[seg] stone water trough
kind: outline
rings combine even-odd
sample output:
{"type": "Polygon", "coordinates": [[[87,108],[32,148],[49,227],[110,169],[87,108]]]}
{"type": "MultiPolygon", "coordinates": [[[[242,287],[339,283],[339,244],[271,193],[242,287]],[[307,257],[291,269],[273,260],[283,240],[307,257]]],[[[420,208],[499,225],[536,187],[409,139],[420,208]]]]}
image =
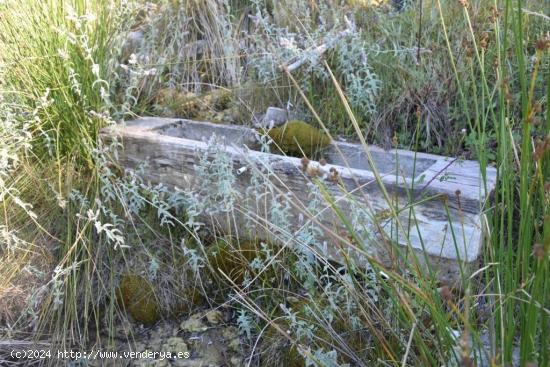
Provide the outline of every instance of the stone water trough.
{"type": "Polygon", "coordinates": [[[237,200],[232,215],[224,213],[203,218],[208,223],[231,233],[247,237],[272,238],[276,230],[267,219],[273,200],[290,200],[293,213],[291,235],[310,219],[321,229],[323,240],[318,252],[337,262],[350,255],[364,262],[366,254],[389,266],[400,266],[398,261],[413,261],[413,252],[425,270],[428,263],[442,283],[451,284],[461,281],[461,267],[471,272],[479,267],[485,226],[483,211],[496,181],[496,170],[487,168],[484,185],[478,162],[401,150],[386,150],[373,146],[367,147],[387,193],[383,192],[368,161],[364,148],[360,145],[335,141],[322,152],[323,159],[321,163],[261,151],[257,132],[247,127],[215,124],[181,119],[157,118],[142,118],[101,130],[100,139],[107,144],[117,135],[124,146],[117,152],[121,167],[134,169],[146,162],[144,178],[152,183],[161,183],[172,188],[196,190],[205,184],[195,177],[198,157],[211,151],[212,138],[216,137],[216,146],[229,156],[236,179],[233,187],[244,196],[250,195],[250,178],[259,168],[255,162],[268,162],[272,174],[267,178],[277,190],[268,190],[251,206],[244,207],[246,200],[237,200]],[[365,208],[360,220],[365,233],[364,242],[350,241],[349,232],[340,216],[351,213],[350,206],[365,208]],[[315,213],[307,212],[307,205],[311,201],[312,181],[331,199],[323,201],[325,208],[315,213]],[[386,198],[391,200],[398,214],[399,221],[393,219],[386,198]]]}

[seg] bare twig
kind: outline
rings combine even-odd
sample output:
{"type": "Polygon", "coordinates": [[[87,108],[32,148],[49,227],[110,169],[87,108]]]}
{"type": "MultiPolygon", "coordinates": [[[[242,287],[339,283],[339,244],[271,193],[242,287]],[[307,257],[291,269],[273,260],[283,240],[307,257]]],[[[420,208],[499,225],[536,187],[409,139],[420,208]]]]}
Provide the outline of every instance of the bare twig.
{"type": "Polygon", "coordinates": [[[523,9],[523,12],[528,15],[536,16],[541,17],[546,20],[549,21],[550,21],[550,17],[549,16],[542,13],[535,12],[525,9],[523,9]]]}
{"type": "Polygon", "coordinates": [[[349,19],[345,18],[345,21],[347,25],[347,28],[336,35],[332,40],[326,41],[322,44],[314,48],[309,48],[304,51],[306,55],[295,61],[286,66],[286,70],[289,72],[293,72],[299,68],[309,60],[311,59],[308,55],[314,55],[320,58],[325,52],[333,47],[342,39],[348,36],[354,32],[355,26],[349,19]]]}

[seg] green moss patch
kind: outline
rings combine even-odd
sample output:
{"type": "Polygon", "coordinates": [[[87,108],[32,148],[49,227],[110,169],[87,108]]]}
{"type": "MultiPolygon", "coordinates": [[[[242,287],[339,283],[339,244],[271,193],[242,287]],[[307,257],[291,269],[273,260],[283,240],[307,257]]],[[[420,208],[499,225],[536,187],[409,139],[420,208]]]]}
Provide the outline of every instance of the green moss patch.
{"type": "MultiPolygon", "coordinates": [[[[262,243],[265,243],[272,252],[275,249],[271,243],[257,239],[255,240],[239,241],[232,238],[220,238],[213,243],[207,250],[208,262],[214,272],[214,277],[220,279],[223,283],[227,282],[226,276],[230,278],[235,284],[242,284],[247,276],[253,277],[255,273],[254,269],[249,265],[257,258],[266,261],[266,255],[262,248],[262,243]]],[[[262,278],[268,278],[274,275],[272,269],[266,270],[262,271],[262,278]]]]}
{"type": "Polygon", "coordinates": [[[199,94],[188,92],[174,90],[174,89],[165,88],[158,91],[155,101],[160,113],[167,117],[178,117],[191,119],[202,120],[219,123],[230,123],[239,119],[241,114],[238,108],[234,105],[233,101],[234,97],[231,91],[224,89],[217,89],[204,94],[199,94]]]}
{"type": "Polygon", "coordinates": [[[153,285],[143,276],[128,274],[122,276],[119,289],[119,300],[123,305],[125,309],[132,317],[135,320],[146,325],[151,325],[160,319],[160,307],[155,295],[153,285]]]}
{"type": "Polygon", "coordinates": [[[267,132],[278,148],[287,155],[300,157],[305,156],[313,159],[319,151],[327,147],[331,142],[330,137],[320,130],[310,125],[303,121],[297,120],[293,120],[280,127],[271,129],[267,132]]]}

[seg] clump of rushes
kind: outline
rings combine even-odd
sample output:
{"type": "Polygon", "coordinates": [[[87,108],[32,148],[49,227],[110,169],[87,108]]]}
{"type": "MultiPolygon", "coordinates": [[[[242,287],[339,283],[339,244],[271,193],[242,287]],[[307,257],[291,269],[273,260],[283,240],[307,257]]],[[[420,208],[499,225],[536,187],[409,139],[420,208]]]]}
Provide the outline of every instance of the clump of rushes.
{"type": "Polygon", "coordinates": [[[304,156],[314,158],[320,151],[328,146],[331,142],[331,138],[322,131],[310,125],[303,121],[297,120],[291,120],[281,127],[269,129],[268,133],[269,137],[273,140],[277,148],[287,155],[296,156],[304,156]]]}
{"type": "MultiPolygon", "coordinates": [[[[11,193],[18,191],[18,197],[13,198],[16,203],[27,196],[30,203],[24,207],[44,208],[43,214],[37,210],[38,215],[28,212],[26,217],[16,210],[17,206],[5,200],[4,192],[0,192],[0,202],[3,206],[0,223],[5,224],[10,232],[17,232],[55,257],[55,270],[44,271],[44,279],[51,279],[54,290],[48,291],[40,302],[40,309],[30,315],[36,339],[48,334],[49,342],[63,346],[86,343],[90,334],[86,325],[97,324],[104,315],[112,320],[118,282],[103,266],[108,261],[116,262],[112,246],[104,246],[105,237],[87,225],[82,225],[84,219],[96,218],[120,244],[122,240],[120,229],[112,230],[114,226],[104,215],[108,210],[99,213],[99,156],[97,148],[97,135],[101,128],[114,122],[116,109],[111,98],[116,60],[125,31],[129,29],[134,14],[132,6],[125,7],[122,1],[53,1],[9,0],[0,2],[0,96],[0,111],[6,106],[17,106],[17,113],[13,126],[25,133],[25,150],[18,160],[24,168],[2,178],[7,184],[11,193]],[[108,310],[98,310],[107,292],[111,295],[108,310]],[[88,216],[79,216],[86,203],[93,203],[88,216]],[[81,189],[83,193],[76,202],[70,198],[81,189]],[[34,177],[33,181],[21,180],[21,177],[34,177]],[[94,287],[102,283],[101,291],[94,287]]],[[[23,325],[30,325],[23,314],[14,329],[23,325]]],[[[0,279],[5,277],[4,266],[0,263],[0,279]]],[[[0,127],[7,123],[3,114],[0,118],[0,127]]],[[[0,153],[4,143],[0,137],[0,153]]]]}
{"type": "Polygon", "coordinates": [[[33,148],[41,159],[53,156],[57,159],[69,157],[86,160],[92,166],[92,151],[95,147],[99,129],[112,122],[110,113],[113,106],[110,95],[112,84],[106,78],[111,76],[113,61],[119,54],[121,37],[132,18],[130,7],[126,8],[116,1],[109,6],[95,2],[77,1],[56,6],[47,2],[10,1],[0,3],[2,18],[0,26],[0,47],[3,51],[0,57],[3,73],[2,79],[6,90],[17,91],[9,96],[17,96],[19,105],[35,108],[33,126],[34,135],[33,148]],[[37,108],[41,99],[47,101],[42,109],[37,108]],[[17,47],[22,43],[26,47],[17,47]]]}

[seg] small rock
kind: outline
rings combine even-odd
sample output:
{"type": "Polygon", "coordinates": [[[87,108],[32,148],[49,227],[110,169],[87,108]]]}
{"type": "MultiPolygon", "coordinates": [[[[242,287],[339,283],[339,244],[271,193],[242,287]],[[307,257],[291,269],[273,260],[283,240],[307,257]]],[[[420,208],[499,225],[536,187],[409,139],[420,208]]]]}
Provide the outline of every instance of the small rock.
{"type": "Polygon", "coordinates": [[[261,128],[262,127],[267,128],[271,128],[280,126],[284,124],[288,121],[288,114],[286,110],[281,108],[273,107],[269,107],[266,112],[259,124],[261,128]]]}
{"type": "Polygon", "coordinates": [[[206,313],[206,317],[208,321],[211,325],[217,325],[224,321],[224,315],[221,311],[217,310],[212,310],[206,313]]]}
{"type": "Polygon", "coordinates": [[[179,337],[171,337],[166,340],[165,349],[164,347],[165,351],[170,352],[187,352],[190,350],[189,349],[186,343],[183,338],[179,337]]]}
{"type": "Polygon", "coordinates": [[[195,314],[185,321],[181,323],[180,327],[183,331],[192,332],[199,332],[206,331],[209,327],[205,326],[201,319],[201,315],[197,314],[195,314]]]}
{"type": "Polygon", "coordinates": [[[238,338],[233,338],[235,339],[231,339],[228,344],[228,348],[234,352],[240,352],[241,350],[241,346],[240,339],[238,338]]]}
{"type": "Polygon", "coordinates": [[[223,329],[222,332],[222,338],[227,341],[227,347],[232,351],[237,353],[241,352],[241,341],[239,337],[239,334],[238,329],[233,326],[229,326],[229,327],[223,329]]]}
{"type": "Polygon", "coordinates": [[[224,339],[238,338],[239,334],[239,333],[238,329],[234,326],[229,326],[225,328],[224,328],[222,332],[222,335],[224,339]]]}
{"type": "Polygon", "coordinates": [[[281,125],[288,121],[288,114],[286,109],[274,107],[269,107],[266,112],[264,119],[264,121],[269,122],[269,123],[273,122],[274,124],[281,125]]]}

